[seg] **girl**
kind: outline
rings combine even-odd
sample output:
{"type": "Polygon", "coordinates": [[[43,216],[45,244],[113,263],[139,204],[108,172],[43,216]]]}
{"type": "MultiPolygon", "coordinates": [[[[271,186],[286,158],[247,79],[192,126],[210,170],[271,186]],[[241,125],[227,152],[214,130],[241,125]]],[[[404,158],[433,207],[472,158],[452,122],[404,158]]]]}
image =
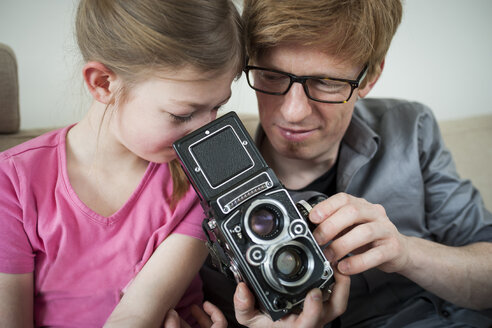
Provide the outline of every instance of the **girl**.
{"type": "Polygon", "coordinates": [[[76,18],[76,36],[85,64],[81,73],[93,100],[86,116],[77,124],[49,133],[0,154],[0,326],[13,327],[49,326],[101,327],[109,317],[108,325],[123,324],[134,327],[160,325],[168,309],[175,308],[190,324],[195,323],[187,311],[191,304],[201,302],[201,285],[196,275],[206,255],[201,228],[202,210],[179,167],[172,146],[174,141],[216,117],[217,110],[230,98],[230,84],[240,73],[244,58],[239,15],[229,0],[149,0],[133,1],[111,0],[80,0],[76,18]]]}

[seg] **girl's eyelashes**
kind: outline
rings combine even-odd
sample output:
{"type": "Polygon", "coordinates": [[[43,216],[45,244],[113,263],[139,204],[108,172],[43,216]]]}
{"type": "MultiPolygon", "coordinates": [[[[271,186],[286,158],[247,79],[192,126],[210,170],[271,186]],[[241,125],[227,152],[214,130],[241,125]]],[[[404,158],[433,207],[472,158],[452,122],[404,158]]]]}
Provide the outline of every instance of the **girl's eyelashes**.
{"type": "Polygon", "coordinates": [[[169,114],[174,121],[180,123],[182,123],[187,122],[191,120],[193,116],[193,114],[188,115],[184,116],[175,115],[170,113],[169,114]]]}
{"type": "MultiPolygon", "coordinates": [[[[175,122],[180,123],[184,123],[190,121],[193,117],[194,116],[193,113],[188,115],[177,115],[170,113],[168,113],[175,122]]],[[[218,106],[211,108],[213,109],[211,110],[216,112],[220,110],[223,105],[219,105],[218,106]]]]}

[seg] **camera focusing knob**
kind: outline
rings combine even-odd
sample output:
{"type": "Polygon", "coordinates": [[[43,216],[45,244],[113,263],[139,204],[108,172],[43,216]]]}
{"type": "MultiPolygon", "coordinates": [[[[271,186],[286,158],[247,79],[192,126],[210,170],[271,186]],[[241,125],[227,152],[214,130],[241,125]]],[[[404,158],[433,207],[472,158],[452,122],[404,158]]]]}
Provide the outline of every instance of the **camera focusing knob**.
{"type": "Polygon", "coordinates": [[[312,206],[308,202],[304,200],[300,200],[296,205],[301,214],[304,218],[304,219],[308,219],[309,214],[312,209],[312,206]]]}
{"type": "Polygon", "coordinates": [[[309,214],[313,207],[312,206],[309,202],[304,200],[300,200],[296,205],[296,206],[299,211],[301,215],[307,223],[310,231],[313,231],[316,227],[309,219],[309,214]]]}

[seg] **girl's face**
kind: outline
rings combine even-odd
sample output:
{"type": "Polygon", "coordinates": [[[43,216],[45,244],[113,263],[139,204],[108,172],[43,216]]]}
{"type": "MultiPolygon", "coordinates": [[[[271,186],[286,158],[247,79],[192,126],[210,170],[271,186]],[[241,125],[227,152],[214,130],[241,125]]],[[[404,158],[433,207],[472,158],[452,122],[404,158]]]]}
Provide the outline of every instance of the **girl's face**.
{"type": "Polygon", "coordinates": [[[231,84],[235,76],[233,70],[220,74],[205,74],[195,69],[184,68],[174,73],[158,74],[138,84],[129,91],[129,95],[123,103],[117,105],[117,109],[110,120],[111,130],[117,140],[123,147],[139,157],[148,161],[160,163],[169,162],[177,157],[172,146],[173,142],[201,126],[215,119],[219,108],[228,101],[231,95],[231,84]]]}

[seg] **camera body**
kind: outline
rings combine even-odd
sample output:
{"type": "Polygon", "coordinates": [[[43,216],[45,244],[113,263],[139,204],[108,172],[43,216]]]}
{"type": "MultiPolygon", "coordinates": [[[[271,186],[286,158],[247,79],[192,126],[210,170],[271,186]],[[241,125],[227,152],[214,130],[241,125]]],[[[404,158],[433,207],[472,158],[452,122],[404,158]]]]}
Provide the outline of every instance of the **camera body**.
{"type": "Polygon", "coordinates": [[[237,282],[244,281],[254,292],[262,310],[270,315],[273,320],[277,320],[288,313],[298,311],[308,291],[314,288],[327,289],[333,282],[333,271],[313,237],[307,223],[307,214],[311,205],[304,201],[295,204],[274,173],[265,161],[235,112],[230,112],[177,141],[173,145],[185,172],[200,198],[206,217],[203,224],[212,258],[215,264],[224,274],[234,277],[237,282]]]}

